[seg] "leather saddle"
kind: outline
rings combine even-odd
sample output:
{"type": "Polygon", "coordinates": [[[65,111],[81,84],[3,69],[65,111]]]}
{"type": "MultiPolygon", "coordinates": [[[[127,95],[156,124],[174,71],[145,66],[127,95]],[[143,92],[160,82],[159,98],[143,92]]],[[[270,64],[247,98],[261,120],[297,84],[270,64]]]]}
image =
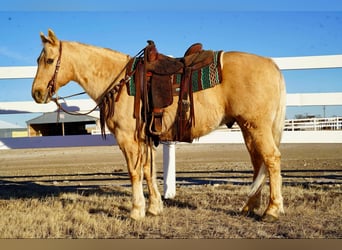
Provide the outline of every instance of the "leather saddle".
{"type": "Polygon", "coordinates": [[[188,142],[192,142],[191,133],[190,129],[194,122],[195,115],[194,113],[193,94],[191,80],[192,71],[193,72],[211,64],[214,59],[214,52],[209,50],[202,50],[202,43],[195,43],[188,48],[182,58],[175,58],[164,55],[158,52],[154,42],[150,40],[144,50],[144,56],[137,63],[134,74],[135,90],[135,108],[134,114],[137,124],[137,129],[141,128],[140,118],[146,123],[148,128],[147,135],[153,138],[155,144],[159,144],[160,136],[164,131],[162,129],[162,120],[164,109],[173,103],[173,96],[179,96],[176,123],[176,133],[166,140],[188,142]],[[143,106],[140,110],[140,104],[141,100],[143,106]],[[177,84],[176,78],[180,78],[177,84]]]}

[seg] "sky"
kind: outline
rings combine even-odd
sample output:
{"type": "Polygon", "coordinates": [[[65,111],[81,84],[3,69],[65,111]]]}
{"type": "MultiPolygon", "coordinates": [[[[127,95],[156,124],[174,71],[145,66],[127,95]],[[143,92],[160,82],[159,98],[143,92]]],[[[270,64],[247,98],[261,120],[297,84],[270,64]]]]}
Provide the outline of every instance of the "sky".
{"type": "MultiPolygon", "coordinates": [[[[42,47],[39,35],[41,31],[46,34],[50,27],[61,40],[70,40],[113,49],[133,56],[145,46],[147,40],[154,40],[160,52],[168,55],[181,56],[192,43],[201,42],[205,49],[248,52],[270,57],[325,55],[342,54],[342,1],[337,0],[257,1],[249,0],[241,1],[207,0],[187,1],[154,1],[153,5],[146,4],[150,1],[125,1],[118,6],[118,1],[91,0],[65,1],[41,1],[37,0],[25,1],[12,0],[0,3],[0,66],[35,66],[42,47]]],[[[322,70],[307,70],[283,71],[289,93],[342,92],[342,69],[326,69],[322,70]]],[[[19,79],[17,80],[0,80],[0,102],[15,101],[31,101],[31,91],[32,79],[19,79]]],[[[322,107],[306,107],[301,109],[289,107],[287,118],[292,118],[297,113],[308,113],[322,116],[322,107]]],[[[5,120],[24,126],[27,116],[10,115],[0,115],[0,120],[5,120]]],[[[61,96],[82,91],[75,82],[59,92],[61,96]]],[[[342,115],[342,107],[326,107],[326,116],[342,115]]]]}

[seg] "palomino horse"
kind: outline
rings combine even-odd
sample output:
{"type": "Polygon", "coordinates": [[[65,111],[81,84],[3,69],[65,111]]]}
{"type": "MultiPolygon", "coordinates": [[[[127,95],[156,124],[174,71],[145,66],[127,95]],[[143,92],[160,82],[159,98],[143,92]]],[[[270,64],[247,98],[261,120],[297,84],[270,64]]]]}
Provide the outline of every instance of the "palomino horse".
{"type": "MultiPolygon", "coordinates": [[[[267,175],[269,175],[270,193],[268,206],[262,218],[267,221],[276,220],[283,211],[283,200],[281,192],[282,183],[280,169],[280,155],[279,146],[283,128],[285,112],[285,85],[283,77],[276,64],[270,59],[246,53],[236,52],[224,52],[222,59],[222,82],[214,87],[193,94],[195,118],[195,126],[190,129],[194,139],[209,133],[221,125],[231,126],[235,122],[240,126],[251,160],[254,170],[253,182],[249,198],[242,210],[243,214],[251,214],[260,204],[261,190],[267,175]]],[[[126,66],[131,57],[119,52],[76,42],[60,41],[55,35],[53,31],[49,29],[48,36],[40,34],[43,45],[43,49],[38,59],[38,69],[32,87],[32,96],[37,103],[48,103],[57,90],[71,81],[77,82],[96,103],[100,104],[104,95],[113,84],[124,78],[126,66]]],[[[113,102],[115,109],[114,115],[106,120],[107,127],[114,135],[126,159],[128,171],[132,185],[132,207],[130,216],[134,219],[142,219],[145,215],[145,201],[142,182],[145,176],[149,192],[149,204],[147,212],[153,215],[159,215],[163,209],[162,199],[157,187],[155,167],[153,165],[154,150],[145,143],[145,132],[141,132],[140,138],[136,137],[135,131],[137,126],[134,116],[134,96],[129,96],[126,84],[122,84],[119,91],[114,92],[114,98],[120,93],[118,101],[113,102]]],[[[162,120],[163,131],[174,131],[177,107],[177,99],[173,104],[165,109],[162,120]]]]}

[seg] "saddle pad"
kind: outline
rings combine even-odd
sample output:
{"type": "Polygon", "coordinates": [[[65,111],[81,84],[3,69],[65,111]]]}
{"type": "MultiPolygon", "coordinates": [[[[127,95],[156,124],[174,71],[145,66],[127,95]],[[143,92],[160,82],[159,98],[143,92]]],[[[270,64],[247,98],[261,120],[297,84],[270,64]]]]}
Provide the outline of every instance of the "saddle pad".
{"type": "MultiPolygon", "coordinates": [[[[191,77],[192,91],[195,92],[207,89],[213,87],[218,84],[222,83],[222,73],[221,71],[222,67],[221,62],[221,58],[223,54],[223,51],[214,51],[214,59],[212,63],[198,70],[192,71],[191,77]]],[[[131,96],[135,96],[136,92],[135,84],[134,75],[133,75],[127,85],[128,93],[131,96]]],[[[172,78],[173,78],[174,89],[178,92],[182,77],[182,74],[174,74],[172,78]]],[[[127,68],[127,72],[133,72],[135,69],[137,64],[141,58],[133,58],[130,62],[127,68]]],[[[174,92],[175,96],[178,94],[174,92]]]]}
{"type": "MultiPolygon", "coordinates": [[[[210,64],[198,70],[192,71],[191,77],[192,91],[195,92],[207,89],[213,87],[218,84],[222,83],[221,61],[222,51],[215,51],[214,54],[214,58],[213,63],[210,64]]],[[[173,84],[177,86],[178,85],[179,86],[181,82],[182,76],[181,74],[175,74],[173,78],[173,84]]]]}
{"type": "MultiPolygon", "coordinates": [[[[136,92],[135,83],[135,79],[134,74],[133,74],[128,82],[127,86],[128,94],[131,96],[135,96],[136,92]]],[[[135,70],[136,68],[137,63],[141,60],[143,59],[135,57],[133,58],[132,58],[128,64],[127,68],[127,72],[126,75],[129,74],[135,70]]]]}

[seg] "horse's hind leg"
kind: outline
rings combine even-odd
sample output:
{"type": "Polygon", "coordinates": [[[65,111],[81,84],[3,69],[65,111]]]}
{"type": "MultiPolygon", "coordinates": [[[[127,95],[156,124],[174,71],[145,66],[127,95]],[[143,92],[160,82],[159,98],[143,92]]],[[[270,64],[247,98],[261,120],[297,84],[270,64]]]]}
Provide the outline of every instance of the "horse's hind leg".
{"type": "Polygon", "coordinates": [[[254,137],[256,146],[263,158],[264,163],[269,174],[270,192],[269,203],[267,208],[263,216],[263,220],[271,221],[279,218],[279,212],[283,213],[283,200],[281,192],[282,179],[280,169],[280,165],[281,155],[279,150],[277,146],[274,141],[273,136],[271,132],[266,130],[266,134],[262,134],[256,133],[259,135],[254,137]]]}
{"type": "Polygon", "coordinates": [[[146,180],[148,189],[149,191],[149,206],[147,212],[152,215],[157,215],[161,213],[163,209],[163,204],[162,202],[160,193],[157,186],[156,174],[156,170],[154,164],[154,151],[151,147],[147,147],[145,148],[149,151],[144,155],[145,157],[144,162],[144,176],[146,180]]]}
{"type": "Polygon", "coordinates": [[[260,207],[261,199],[261,193],[262,187],[264,183],[264,177],[262,180],[258,180],[259,182],[260,183],[255,183],[257,177],[259,173],[259,171],[263,163],[263,160],[261,156],[256,149],[253,143],[252,138],[248,132],[243,130],[243,134],[246,146],[250,155],[251,161],[254,169],[253,176],[254,185],[258,185],[258,186],[254,191],[249,194],[249,198],[247,202],[244,206],[242,210],[242,214],[249,215],[254,214],[254,210],[259,208],[260,207]]]}
{"type": "MultiPolygon", "coordinates": [[[[251,137],[252,142],[255,147],[255,149],[261,157],[264,164],[269,174],[270,190],[270,194],[269,203],[267,208],[262,218],[267,221],[272,221],[278,219],[280,212],[283,212],[283,200],[282,196],[281,191],[282,180],[280,172],[280,161],[281,155],[272,133],[272,129],[268,127],[265,124],[261,125],[257,126],[253,126],[249,128],[249,133],[251,137]]],[[[263,170],[263,166],[262,164],[257,177],[257,179],[264,179],[265,174],[263,170]]],[[[256,186],[254,192],[258,193],[258,186],[256,186]]]]}

